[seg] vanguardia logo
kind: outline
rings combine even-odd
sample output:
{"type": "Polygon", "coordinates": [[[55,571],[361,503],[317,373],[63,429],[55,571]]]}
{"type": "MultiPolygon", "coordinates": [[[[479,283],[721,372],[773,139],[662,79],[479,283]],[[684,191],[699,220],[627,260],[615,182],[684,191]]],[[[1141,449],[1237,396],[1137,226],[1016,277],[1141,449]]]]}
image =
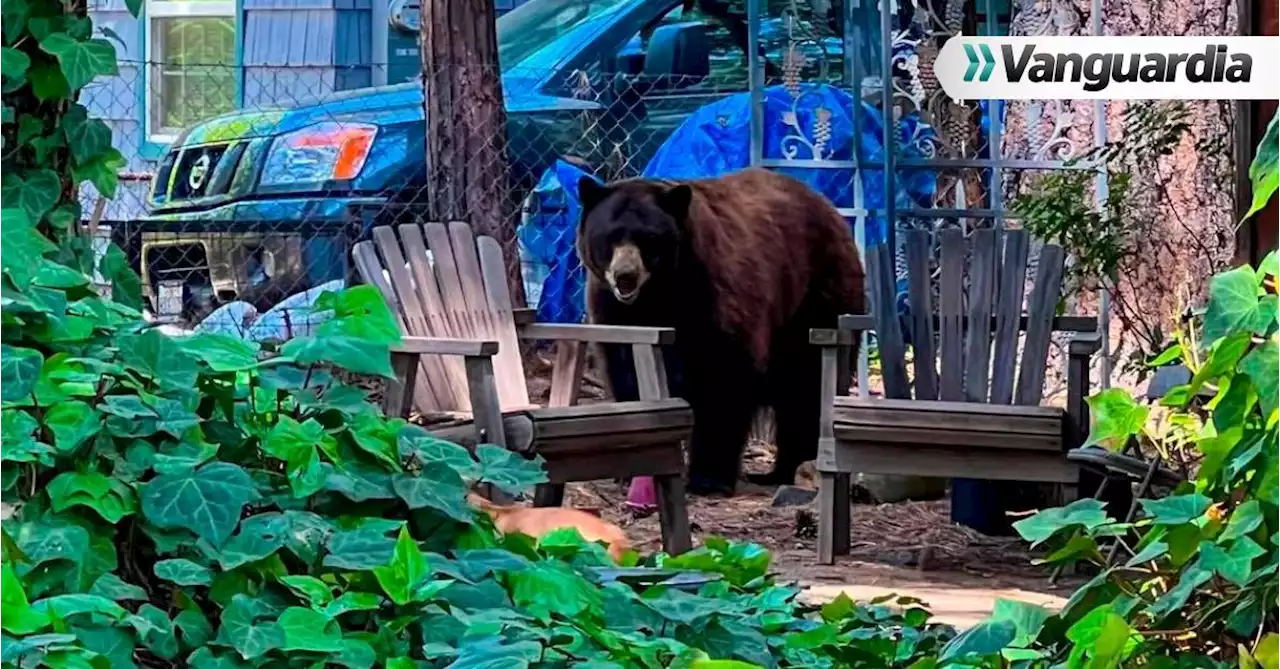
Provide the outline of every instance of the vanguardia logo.
{"type": "MultiPolygon", "coordinates": [[[[1246,83],[1251,80],[1253,65],[1251,56],[1247,53],[1229,54],[1226,44],[1207,45],[1201,53],[1037,53],[1035,44],[1027,44],[1019,50],[1010,45],[1002,45],[1000,49],[1004,70],[1011,84],[1026,81],[1034,83],[1083,83],[1083,89],[1092,92],[1104,91],[1112,82],[1174,83],[1181,80],[1192,83],[1215,82],[1246,83]]],[[[979,81],[987,81],[992,66],[988,65],[979,81]]],[[[985,45],[979,45],[985,56],[991,56],[985,45]]]]}
{"type": "Polygon", "coordinates": [[[1280,86],[1280,60],[1275,57],[1280,41],[1273,37],[990,37],[957,36],[947,40],[934,66],[946,94],[956,99],[1276,99],[1280,86]]]}

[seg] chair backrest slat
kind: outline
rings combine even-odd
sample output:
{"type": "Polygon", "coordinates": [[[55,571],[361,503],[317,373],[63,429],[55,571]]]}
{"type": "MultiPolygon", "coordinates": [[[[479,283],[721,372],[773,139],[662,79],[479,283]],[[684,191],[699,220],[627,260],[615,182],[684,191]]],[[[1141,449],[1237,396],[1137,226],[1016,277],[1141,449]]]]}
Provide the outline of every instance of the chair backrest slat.
{"type": "Polygon", "coordinates": [[[968,272],[968,327],[966,332],[965,361],[965,400],[971,402],[986,402],[990,369],[991,327],[993,298],[996,276],[996,231],[989,227],[972,232],[972,250],[968,272]]]}
{"type": "Polygon", "coordinates": [[[1004,249],[999,276],[999,285],[996,306],[996,320],[993,350],[990,401],[994,404],[1012,404],[1019,334],[1025,285],[1028,245],[1028,235],[1022,230],[1004,231],[1004,249]]]}
{"type": "Polygon", "coordinates": [[[876,323],[876,333],[881,359],[881,370],[886,398],[910,399],[910,388],[906,374],[903,339],[897,311],[893,256],[886,244],[879,244],[867,254],[868,266],[867,270],[871,286],[872,307],[876,323]]]}
{"type": "Polygon", "coordinates": [[[964,329],[964,280],[966,257],[966,247],[963,230],[952,228],[940,231],[941,265],[939,286],[940,320],[940,399],[944,401],[964,401],[964,374],[963,351],[964,329]]]}
{"type": "MultiPolygon", "coordinates": [[[[364,280],[375,285],[392,306],[401,329],[405,334],[466,339],[490,339],[500,341],[494,367],[502,409],[524,409],[530,406],[501,247],[490,237],[475,237],[469,225],[461,223],[410,224],[374,227],[373,240],[358,243],[353,252],[358,271],[364,280]]],[[[455,356],[424,355],[413,402],[422,411],[471,411],[469,387],[463,360],[455,356]]]]}
{"type": "Polygon", "coordinates": [[[932,286],[930,262],[930,235],[928,230],[920,229],[905,230],[905,255],[908,283],[908,305],[910,313],[910,338],[913,348],[914,392],[916,399],[934,400],[938,398],[937,376],[934,339],[932,286]]]}
{"type": "Polygon", "coordinates": [[[1063,249],[1059,246],[1046,244],[1041,248],[1035,282],[1029,302],[1026,336],[1014,402],[1021,405],[1038,405],[1042,398],[1048,351],[1053,326],[1052,322],[1061,291],[1065,258],[1063,249]]]}
{"type": "MultiPolygon", "coordinates": [[[[382,260],[380,270],[384,269],[390,280],[390,286],[394,292],[402,332],[410,335],[431,336],[431,331],[419,295],[420,291],[412,279],[398,240],[391,227],[375,227],[372,232],[374,241],[382,260]]],[[[456,404],[448,388],[448,381],[438,356],[421,356],[419,378],[414,389],[414,401],[420,411],[453,410],[456,404]]]]}

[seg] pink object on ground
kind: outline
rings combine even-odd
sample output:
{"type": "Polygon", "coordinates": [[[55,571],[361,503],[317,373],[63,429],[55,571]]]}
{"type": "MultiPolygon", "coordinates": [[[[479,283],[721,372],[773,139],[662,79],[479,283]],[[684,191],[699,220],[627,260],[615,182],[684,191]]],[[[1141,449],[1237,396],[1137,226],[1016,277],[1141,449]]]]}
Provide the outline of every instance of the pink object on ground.
{"type": "Polygon", "coordinates": [[[656,491],[652,477],[645,476],[632,478],[630,486],[626,505],[631,508],[633,512],[652,513],[657,507],[656,491]]]}

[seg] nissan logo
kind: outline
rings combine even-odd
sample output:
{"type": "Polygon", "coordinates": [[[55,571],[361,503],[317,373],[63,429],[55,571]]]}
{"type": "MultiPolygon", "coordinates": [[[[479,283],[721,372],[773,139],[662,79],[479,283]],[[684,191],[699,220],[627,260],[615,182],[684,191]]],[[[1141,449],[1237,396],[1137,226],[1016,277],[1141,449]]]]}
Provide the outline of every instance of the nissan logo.
{"type": "Polygon", "coordinates": [[[204,184],[208,175],[211,165],[211,158],[209,153],[203,154],[192,164],[188,178],[188,185],[192,191],[199,190],[204,184]]]}

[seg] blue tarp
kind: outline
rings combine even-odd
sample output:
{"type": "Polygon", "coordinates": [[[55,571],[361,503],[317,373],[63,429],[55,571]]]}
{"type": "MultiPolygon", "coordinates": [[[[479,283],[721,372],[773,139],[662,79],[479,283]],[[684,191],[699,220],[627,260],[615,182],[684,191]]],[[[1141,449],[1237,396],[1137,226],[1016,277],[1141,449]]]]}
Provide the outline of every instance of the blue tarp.
{"type": "MultiPolygon", "coordinates": [[[[577,181],[586,171],[560,159],[544,173],[535,191],[533,212],[518,230],[529,302],[536,300],[539,321],[578,322],[584,317],[583,290],[585,275],[575,256],[574,236],[579,214],[577,181]]],[[[852,160],[854,143],[853,96],[845,90],[827,85],[802,85],[799,97],[780,86],[765,89],[764,158],[807,160],[819,156],[834,160],[852,160]],[[828,135],[821,152],[806,144],[822,133],[828,135]],[[814,132],[820,121],[828,127],[825,133],[814,132]]],[[[644,177],[687,179],[713,177],[746,168],[750,165],[749,93],[732,95],[697,110],[667,139],[643,172],[644,177]]],[[[785,168],[778,170],[803,181],[841,207],[854,207],[852,168],[785,168]]],[[[896,207],[930,206],[936,186],[936,176],[929,170],[903,170],[897,176],[896,207]]],[[[860,156],[871,162],[883,159],[882,117],[876,108],[861,102],[860,156]]],[[[933,132],[912,113],[898,121],[899,156],[915,157],[920,137],[933,132]]],[[[884,205],[883,172],[862,170],[863,204],[871,210],[884,205]]],[[[883,242],[885,227],[882,217],[867,217],[866,245],[883,242]]]]}

